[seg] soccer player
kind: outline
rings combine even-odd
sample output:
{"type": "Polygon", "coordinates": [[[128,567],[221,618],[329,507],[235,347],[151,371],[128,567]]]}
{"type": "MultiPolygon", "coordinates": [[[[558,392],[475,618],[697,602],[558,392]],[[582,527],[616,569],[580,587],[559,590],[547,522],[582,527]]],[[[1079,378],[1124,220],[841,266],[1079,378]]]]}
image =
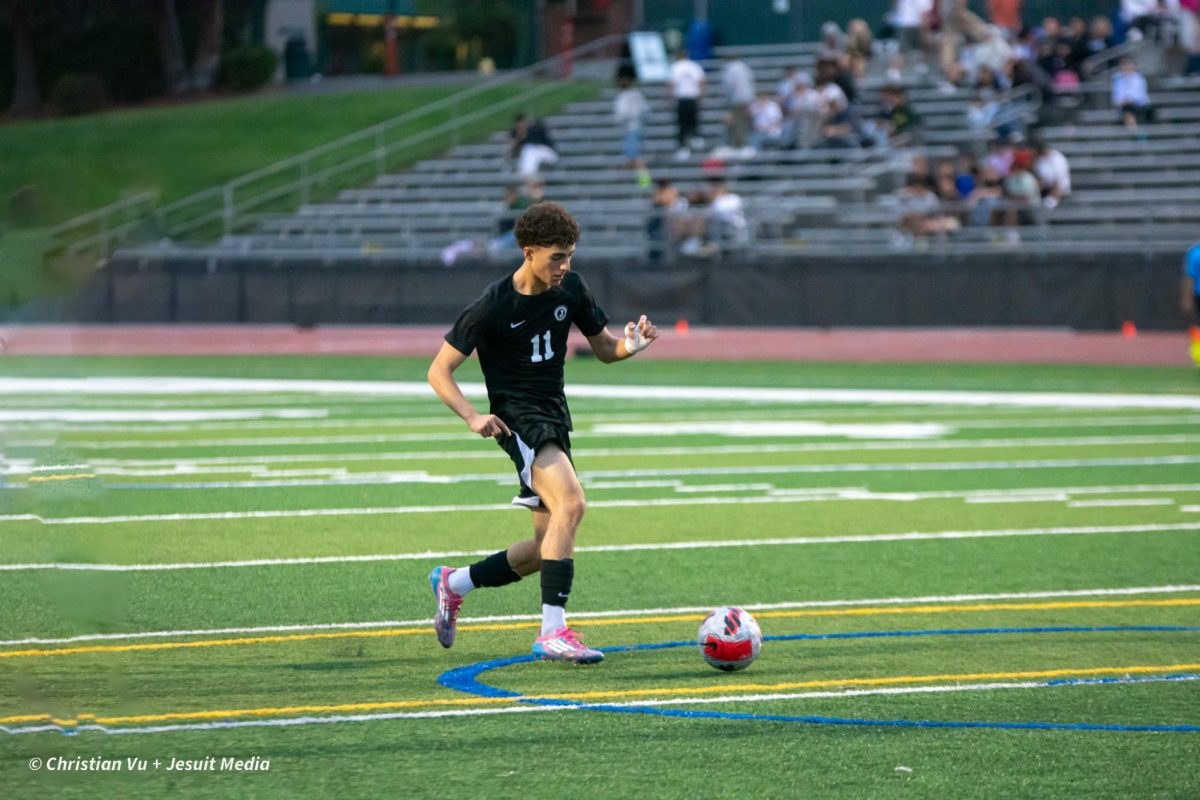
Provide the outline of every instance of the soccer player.
{"type": "Polygon", "coordinates": [[[477,587],[501,587],[538,571],[541,575],[543,624],[531,652],[542,659],[587,664],[603,661],[603,653],[583,646],[577,633],[566,626],[565,608],[573,582],[575,536],[585,510],[585,498],[570,457],[571,420],[562,385],[569,329],[574,323],[588,340],[596,357],[605,364],[623,360],[647,348],[658,336],[657,328],[644,316],[625,326],[623,339],[611,335],[605,327],[609,320],[580,276],[570,270],[580,231],[577,223],[562,206],[545,201],[528,208],[515,223],[514,233],[525,259],[516,272],[492,284],[460,314],[428,371],[428,380],[439,397],[480,437],[494,437],[514,462],[519,476],[520,494],[512,501],[533,511],[533,536],[464,568],[435,567],[429,577],[436,602],[435,627],[439,642],[448,649],[454,643],[457,615],[464,596],[477,587]],[[490,401],[489,413],[481,413],[465,398],[452,373],[477,349],[490,401]]]}

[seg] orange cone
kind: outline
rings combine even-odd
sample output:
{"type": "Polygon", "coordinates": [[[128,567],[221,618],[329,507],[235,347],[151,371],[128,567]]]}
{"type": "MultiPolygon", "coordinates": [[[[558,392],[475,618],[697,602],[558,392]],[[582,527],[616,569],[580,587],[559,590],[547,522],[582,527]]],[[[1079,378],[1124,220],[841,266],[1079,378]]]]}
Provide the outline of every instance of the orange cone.
{"type": "Polygon", "coordinates": [[[675,324],[675,332],[680,335],[686,335],[689,330],[689,322],[685,319],[678,319],[675,324]]]}
{"type": "Polygon", "coordinates": [[[1137,336],[1137,331],[1135,323],[1132,321],[1127,320],[1122,324],[1121,333],[1124,338],[1133,338],[1137,336]]]}

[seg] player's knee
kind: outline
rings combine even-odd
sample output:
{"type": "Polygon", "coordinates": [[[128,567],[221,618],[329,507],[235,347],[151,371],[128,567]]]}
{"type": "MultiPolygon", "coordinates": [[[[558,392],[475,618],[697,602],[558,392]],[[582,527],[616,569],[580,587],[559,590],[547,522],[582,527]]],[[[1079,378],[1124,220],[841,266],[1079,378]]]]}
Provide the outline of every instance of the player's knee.
{"type": "Polygon", "coordinates": [[[563,498],[552,511],[552,515],[558,516],[560,521],[575,526],[582,520],[586,510],[586,502],[582,493],[572,493],[563,498]]]}

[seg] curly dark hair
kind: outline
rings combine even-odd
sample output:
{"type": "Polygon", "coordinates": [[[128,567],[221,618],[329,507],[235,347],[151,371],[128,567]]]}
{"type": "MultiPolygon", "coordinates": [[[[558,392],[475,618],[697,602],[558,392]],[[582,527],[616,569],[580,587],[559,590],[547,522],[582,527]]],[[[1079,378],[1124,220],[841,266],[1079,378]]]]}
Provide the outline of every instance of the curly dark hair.
{"type": "Polygon", "coordinates": [[[563,206],[552,202],[541,202],[529,207],[517,220],[514,227],[514,234],[520,247],[537,246],[552,247],[556,246],[567,247],[575,244],[579,241],[580,233],[579,225],[563,206]]]}

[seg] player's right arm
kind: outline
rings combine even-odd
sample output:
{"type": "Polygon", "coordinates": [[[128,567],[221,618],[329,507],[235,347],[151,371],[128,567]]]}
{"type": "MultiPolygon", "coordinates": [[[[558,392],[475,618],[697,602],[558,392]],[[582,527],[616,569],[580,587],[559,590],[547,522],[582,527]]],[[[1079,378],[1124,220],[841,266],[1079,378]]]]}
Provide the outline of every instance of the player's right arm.
{"type": "Polygon", "coordinates": [[[1192,277],[1185,274],[1181,282],[1180,307],[1185,314],[1191,314],[1194,309],[1196,286],[1192,277]]]}
{"type": "Polygon", "coordinates": [[[442,346],[430,367],[427,374],[428,381],[438,397],[468,425],[472,431],[483,437],[495,437],[512,434],[507,425],[496,415],[479,413],[465,396],[452,374],[468,357],[448,343],[443,341],[442,346]]]}

